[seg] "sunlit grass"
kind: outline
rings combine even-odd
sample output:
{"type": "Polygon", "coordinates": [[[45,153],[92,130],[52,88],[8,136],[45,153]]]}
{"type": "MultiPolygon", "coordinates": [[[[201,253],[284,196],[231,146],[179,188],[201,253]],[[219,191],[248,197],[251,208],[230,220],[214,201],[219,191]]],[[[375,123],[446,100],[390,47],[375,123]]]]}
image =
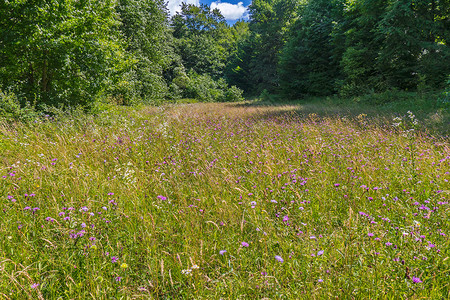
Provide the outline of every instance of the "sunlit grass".
{"type": "Polygon", "coordinates": [[[274,298],[403,298],[424,297],[437,299],[449,297],[450,263],[448,186],[450,153],[448,139],[430,136],[419,130],[411,131],[414,119],[405,114],[399,127],[392,126],[395,114],[379,116],[374,111],[363,114],[350,114],[343,109],[315,106],[267,106],[232,104],[190,104],[140,109],[116,109],[94,117],[81,115],[29,124],[2,124],[0,134],[0,298],[11,299],[102,298],[208,298],[215,299],[274,298]]]}

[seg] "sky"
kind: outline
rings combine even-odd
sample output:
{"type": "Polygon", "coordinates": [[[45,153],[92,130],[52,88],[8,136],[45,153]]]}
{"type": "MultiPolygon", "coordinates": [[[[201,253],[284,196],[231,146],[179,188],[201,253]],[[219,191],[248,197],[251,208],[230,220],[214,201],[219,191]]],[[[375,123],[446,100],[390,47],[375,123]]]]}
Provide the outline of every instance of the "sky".
{"type": "Polygon", "coordinates": [[[251,3],[251,0],[196,0],[168,0],[168,8],[171,15],[173,15],[180,10],[180,6],[182,2],[189,4],[193,4],[197,5],[201,4],[205,4],[209,5],[212,9],[217,8],[221,11],[222,14],[229,23],[233,23],[239,19],[247,19],[248,15],[247,10],[248,5],[251,3]]]}

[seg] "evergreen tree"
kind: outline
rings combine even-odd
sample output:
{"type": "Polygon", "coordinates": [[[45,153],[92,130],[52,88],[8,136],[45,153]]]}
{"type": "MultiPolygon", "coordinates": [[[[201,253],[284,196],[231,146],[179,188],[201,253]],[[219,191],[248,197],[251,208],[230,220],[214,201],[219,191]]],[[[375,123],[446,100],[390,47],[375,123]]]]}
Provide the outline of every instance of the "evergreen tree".
{"type": "Polygon", "coordinates": [[[300,14],[301,16],[291,28],[291,32],[289,39],[280,56],[279,73],[280,71],[280,83],[283,94],[291,98],[296,98],[306,95],[328,95],[334,93],[335,87],[335,82],[338,77],[339,71],[338,60],[333,57],[333,53],[332,32],[336,22],[335,20],[340,18],[343,6],[341,1],[315,0],[310,0],[302,9],[300,14]]]}
{"type": "Polygon", "coordinates": [[[252,53],[247,53],[249,61],[240,66],[248,76],[251,83],[251,89],[253,93],[259,93],[264,90],[272,92],[278,88],[279,83],[277,69],[279,54],[286,41],[286,35],[290,26],[295,20],[298,6],[300,2],[299,0],[254,0],[249,7],[251,35],[249,37],[249,42],[243,45],[248,48],[249,45],[252,53]],[[248,62],[248,69],[245,71],[246,65],[248,62]]]}

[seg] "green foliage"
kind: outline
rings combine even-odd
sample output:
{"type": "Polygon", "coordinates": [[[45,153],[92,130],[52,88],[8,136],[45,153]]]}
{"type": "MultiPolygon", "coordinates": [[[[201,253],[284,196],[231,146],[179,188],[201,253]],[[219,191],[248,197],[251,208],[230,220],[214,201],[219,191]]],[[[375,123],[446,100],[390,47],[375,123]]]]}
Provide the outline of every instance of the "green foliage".
{"type": "Polygon", "coordinates": [[[222,76],[228,49],[226,47],[229,42],[225,38],[226,32],[229,30],[223,17],[217,9],[211,11],[207,5],[196,6],[182,3],[181,11],[171,18],[171,23],[173,30],[175,52],[179,55],[181,62],[187,71],[191,71],[201,74],[207,74],[217,79],[222,76]]]}
{"type": "Polygon", "coordinates": [[[280,60],[279,69],[281,90],[288,98],[299,98],[305,95],[329,95],[334,93],[335,83],[339,73],[337,60],[333,58],[333,47],[331,34],[334,28],[335,21],[342,15],[343,1],[311,0],[301,9],[301,16],[291,28],[291,34],[280,56],[280,60]]]}
{"type": "Polygon", "coordinates": [[[121,20],[120,30],[126,38],[126,48],[128,55],[133,62],[132,68],[123,75],[119,83],[113,89],[114,93],[122,96],[127,104],[138,102],[150,103],[156,99],[162,99],[168,94],[168,89],[165,81],[163,77],[163,70],[170,64],[171,40],[168,28],[167,13],[165,7],[165,3],[161,0],[120,0],[117,6],[117,10],[121,20]]]}
{"type": "Polygon", "coordinates": [[[226,102],[234,102],[243,101],[244,99],[242,95],[243,95],[243,91],[239,88],[233,85],[226,90],[225,95],[223,101],[226,102]]]}
{"type": "Polygon", "coordinates": [[[70,0],[61,2],[53,0],[51,1],[33,1],[33,5],[26,1],[1,1],[0,9],[0,87],[10,89],[15,93],[22,103],[36,101],[37,105],[43,104],[50,105],[75,105],[80,104],[86,106],[102,94],[108,86],[114,85],[117,81],[120,74],[128,65],[117,28],[120,23],[114,8],[115,0],[104,0],[95,2],[70,0]]]}
{"type": "Polygon", "coordinates": [[[439,102],[441,107],[445,108],[450,111],[450,76],[448,76],[447,84],[446,87],[442,93],[440,99],[439,97],[439,102]]]}
{"type": "Polygon", "coordinates": [[[183,93],[183,98],[192,98],[207,102],[213,101],[218,102],[232,102],[239,101],[243,100],[242,95],[242,90],[241,90],[235,86],[229,87],[226,81],[222,78],[215,80],[207,74],[198,74],[194,72],[189,72],[189,78],[186,84],[185,90],[183,93]]]}
{"type": "Polygon", "coordinates": [[[247,22],[241,21],[233,25],[232,29],[235,34],[235,43],[228,59],[224,73],[225,77],[229,83],[238,87],[248,93],[252,93],[254,88],[253,81],[252,83],[251,66],[254,55],[254,40],[252,39],[250,30],[247,22]]]}
{"type": "Polygon", "coordinates": [[[186,73],[183,67],[177,67],[174,71],[175,77],[170,85],[171,99],[177,100],[185,98],[188,99],[196,99],[205,102],[216,102],[220,101],[233,102],[243,100],[242,95],[242,90],[241,90],[235,86],[229,87],[225,79],[221,78],[216,80],[207,74],[198,74],[193,71],[186,73]]]}
{"type": "Polygon", "coordinates": [[[278,55],[286,41],[287,33],[297,14],[297,10],[300,0],[256,0],[249,6],[251,35],[249,37],[249,43],[250,47],[245,47],[249,52],[245,54],[244,60],[248,61],[238,65],[246,75],[244,78],[250,81],[250,87],[246,88],[256,95],[265,89],[272,92],[277,89],[279,82],[277,67],[279,59],[278,55]]]}
{"type": "Polygon", "coordinates": [[[0,89],[0,119],[4,119],[8,121],[12,121],[16,120],[23,121],[30,121],[34,120],[38,117],[38,113],[36,111],[34,106],[29,103],[22,105],[14,93],[2,91],[0,89]]]}

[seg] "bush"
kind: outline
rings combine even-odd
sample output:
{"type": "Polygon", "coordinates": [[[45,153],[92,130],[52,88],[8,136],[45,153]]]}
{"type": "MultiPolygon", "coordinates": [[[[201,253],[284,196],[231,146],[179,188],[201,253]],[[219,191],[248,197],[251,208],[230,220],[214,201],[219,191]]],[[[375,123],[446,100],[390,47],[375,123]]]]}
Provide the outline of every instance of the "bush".
{"type": "Polygon", "coordinates": [[[27,102],[25,105],[21,105],[20,101],[14,93],[8,92],[4,92],[0,90],[0,117],[5,119],[9,121],[17,120],[24,121],[30,121],[35,119],[39,116],[34,106],[27,102]]]}
{"type": "Polygon", "coordinates": [[[175,77],[169,87],[170,91],[170,97],[172,100],[187,99],[194,99],[205,102],[231,102],[242,101],[243,99],[242,95],[243,91],[235,86],[229,87],[226,81],[222,78],[216,80],[206,74],[200,75],[192,71],[187,74],[182,70],[178,70],[175,77]]]}
{"type": "Polygon", "coordinates": [[[227,87],[226,83],[223,79],[215,80],[208,75],[199,75],[194,72],[189,72],[189,81],[186,87],[184,98],[192,98],[207,102],[212,101],[223,101],[225,97],[225,91],[227,87]]]}
{"type": "Polygon", "coordinates": [[[227,89],[227,90],[225,94],[225,98],[224,101],[229,102],[234,102],[243,101],[244,99],[242,95],[243,93],[243,91],[234,85],[227,89]]]}
{"type": "Polygon", "coordinates": [[[442,92],[442,94],[439,98],[439,99],[438,103],[439,107],[448,109],[449,107],[450,109],[450,76],[449,76],[447,81],[447,85],[446,89],[442,92]]]}

